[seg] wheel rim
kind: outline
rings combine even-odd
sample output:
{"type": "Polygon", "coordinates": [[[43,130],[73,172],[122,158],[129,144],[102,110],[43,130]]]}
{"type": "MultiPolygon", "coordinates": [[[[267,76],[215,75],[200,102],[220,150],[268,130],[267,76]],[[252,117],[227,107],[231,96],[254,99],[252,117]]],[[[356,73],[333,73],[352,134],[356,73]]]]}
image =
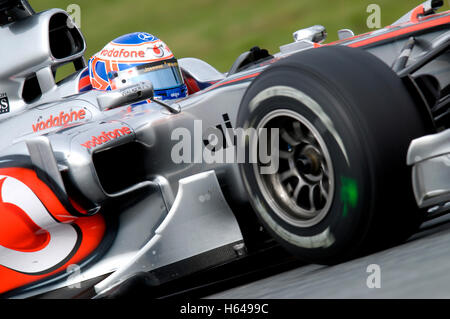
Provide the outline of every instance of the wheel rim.
{"type": "MultiPolygon", "coordinates": [[[[267,202],[276,215],[292,225],[300,227],[310,227],[320,222],[327,214],[331,206],[334,194],[334,172],[330,156],[325,143],[318,130],[305,118],[292,110],[279,109],[269,113],[261,120],[256,128],[257,132],[264,129],[279,128],[279,140],[278,151],[270,145],[272,161],[274,156],[278,156],[279,164],[278,170],[272,174],[259,174],[263,165],[258,157],[258,161],[253,166],[258,186],[267,202]]],[[[255,147],[252,151],[257,152],[255,147]]]]}

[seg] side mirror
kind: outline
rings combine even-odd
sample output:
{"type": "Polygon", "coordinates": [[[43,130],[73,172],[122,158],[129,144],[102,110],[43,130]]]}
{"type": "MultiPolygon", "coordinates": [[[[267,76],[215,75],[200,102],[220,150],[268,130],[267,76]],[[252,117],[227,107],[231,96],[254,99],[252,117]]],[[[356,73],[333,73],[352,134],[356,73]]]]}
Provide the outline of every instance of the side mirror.
{"type": "Polygon", "coordinates": [[[134,103],[146,100],[150,100],[164,107],[171,113],[175,114],[180,113],[181,109],[179,105],[177,104],[170,105],[159,100],[154,98],[154,89],[152,83],[149,81],[143,81],[138,83],[116,90],[106,92],[102,94],[97,97],[97,101],[99,106],[102,111],[109,109],[134,103]]]}
{"type": "Polygon", "coordinates": [[[149,99],[153,99],[154,95],[154,91],[152,83],[148,81],[144,82],[140,82],[117,90],[107,91],[97,96],[97,101],[102,111],[103,110],[109,109],[149,99]]]}
{"type": "Polygon", "coordinates": [[[321,25],[316,25],[308,28],[302,29],[297,31],[293,33],[293,35],[295,42],[299,42],[300,41],[305,40],[316,43],[320,43],[324,41],[327,37],[327,33],[325,27],[321,25]]]}

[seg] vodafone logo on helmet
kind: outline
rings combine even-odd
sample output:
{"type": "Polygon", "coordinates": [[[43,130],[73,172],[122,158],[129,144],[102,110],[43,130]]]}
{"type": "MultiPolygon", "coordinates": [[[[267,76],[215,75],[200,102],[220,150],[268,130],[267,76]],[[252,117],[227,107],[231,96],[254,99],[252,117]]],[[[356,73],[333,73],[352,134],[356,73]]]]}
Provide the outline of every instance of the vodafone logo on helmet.
{"type": "Polygon", "coordinates": [[[161,44],[153,46],[152,51],[153,51],[153,55],[156,57],[163,57],[165,53],[164,47],[163,44],[161,44]]]}
{"type": "Polygon", "coordinates": [[[111,43],[107,45],[104,49],[100,51],[97,55],[100,59],[110,61],[115,61],[127,63],[128,62],[150,62],[159,60],[163,58],[169,58],[174,57],[168,46],[164,44],[160,39],[155,41],[141,44],[142,45],[122,45],[111,43]]]}
{"type": "Polygon", "coordinates": [[[120,48],[114,48],[110,49],[103,49],[100,53],[100,57],[105,58],[145,58],[145,51],[141,50],[132,49],[120,48]]]}

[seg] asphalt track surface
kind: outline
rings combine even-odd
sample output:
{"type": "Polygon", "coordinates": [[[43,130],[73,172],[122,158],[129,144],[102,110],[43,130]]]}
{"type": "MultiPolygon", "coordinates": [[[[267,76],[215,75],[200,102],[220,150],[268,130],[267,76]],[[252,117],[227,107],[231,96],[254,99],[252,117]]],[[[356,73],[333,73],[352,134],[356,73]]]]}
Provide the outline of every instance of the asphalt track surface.
{"type": "Polygon", "coordinates": [[[233,299],[284,299],[361,298],[407,298],[450,298],[450,216],[446,215],[423,224],[420,231],[403,244],[381,252],[334,266],[304,265],[246,283],[220,292],[216,292],[206,297],[216,299],[228,298],[233,299]],[[369,288],[367,284],[368,277],[374,274],[372,270],[369,274],[368,266],[374,264],[379,265],[380,275],[380,288],[369,288]]]}

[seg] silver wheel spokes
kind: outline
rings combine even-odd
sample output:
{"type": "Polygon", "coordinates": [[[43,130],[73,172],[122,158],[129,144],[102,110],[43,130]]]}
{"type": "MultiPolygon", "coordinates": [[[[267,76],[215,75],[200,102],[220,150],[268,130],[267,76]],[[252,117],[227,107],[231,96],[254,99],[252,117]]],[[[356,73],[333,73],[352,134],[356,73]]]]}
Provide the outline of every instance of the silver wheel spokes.
{"type": "Polygon", "coordinates": [[[265,189],[270,193],[278,209],[277,214],[294,224],[302,226],[308,226],[321,220],[326,214],[331,204],[334,189],[333,178],[330,174],[332,170],[330,157],[323,141],[316,129],[304,118],[295,113],[295,117],[288,114],[281,114],[277,117],[273,116],[265,122],[265,127],[280,127],[279,131],[280,135],[279,151],[270,153],[279,156],[279,170],[274,174],[267,176],[261,176],[260,179],[264,184],[265,189]]]}
{"type": "MultiPolygon", "coordinates": [[[[319,158],[320,162],[320,172],[315,172],[315,174],[310,174],[302,172],[295,163],[299,156],[297,148],[305,149],[309,146],[316,150],[316,154],[321,155],[315,146],[317,144],[312,136],[305,137],[304,135],[297,133],[294,138],[283,127],[281,137],[292,149],[289,151],[280,150],[280,160],[288,161],[288,169],[282,171],[282,169],[277,173],[280,184],[284,186],[292,201],[303,209],[303,214],[310,216],[314,215],[316,211],[322,209],[328,198],[328,172],[323,158],[319,158]]],[[[298,133],[299,131],[300,122],[294,122],[294,127],[298,133]]]]}

